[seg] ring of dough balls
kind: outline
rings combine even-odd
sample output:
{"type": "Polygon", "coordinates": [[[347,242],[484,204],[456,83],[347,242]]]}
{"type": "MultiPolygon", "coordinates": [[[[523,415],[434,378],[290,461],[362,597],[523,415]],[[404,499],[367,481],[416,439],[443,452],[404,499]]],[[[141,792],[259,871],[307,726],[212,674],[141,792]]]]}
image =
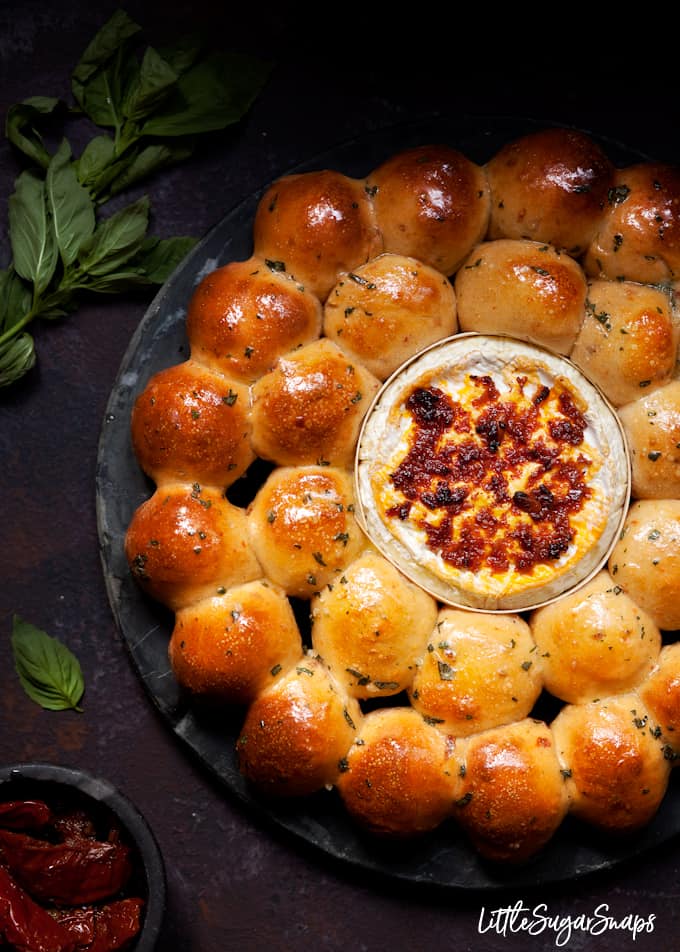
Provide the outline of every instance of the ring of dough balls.
{"type": "Polygon", "coordinates": [[[616,170],[597,143],[575,130],[551,129],[516,139],[481,167],[448,145],[426,144],[392,155],[361,179],[328,169],[281,177],[264,191],[254,218],[252,255],[201,275],[187,308],[188,360],[153,376],[134,404],[131,436],[140,467],[157,486],[131,518],[124,544],[130,571],[145,592],[176,613],[168,653],[175,678],[197,701],[247,707],[236,747],[239,769],[253,789],[267,796],[304,796],[334,786],[353,820],[374,833],[405,838],[456,822],[483,858],[502,863],[525,861],[544,847],[568,812],[608,832],[636,830],[654,816],[680,752],[680,644],[661,645],[661,633],[680,629],[680,524],[678,330],[673,282],[680,269],[680,171],[652,162],[616,170]],[[619,410],[631,451],[634,501],[606,568],[575,591],[526,615],[445,608],[373,548],[355,519],[352,468],[361,422],[381,384],[417,352],[461,330],[524,339],[571,358],[619,410]],[[257,457],[265,470],[252,500],[242,507],[232,503],[257,457]],[[551,724],[530,716],[543,687],[563,704],[551,724]],[[293,598],[310,602],[310,630],[304,634],[293,598]]]}

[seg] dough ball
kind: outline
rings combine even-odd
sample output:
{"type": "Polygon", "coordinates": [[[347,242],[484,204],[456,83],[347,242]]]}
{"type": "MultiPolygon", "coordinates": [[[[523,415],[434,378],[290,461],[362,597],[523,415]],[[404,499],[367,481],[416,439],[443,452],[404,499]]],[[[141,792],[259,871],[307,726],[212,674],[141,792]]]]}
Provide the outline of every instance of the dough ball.
{"type": "Polygon", "coordinates": [[[630,282],[600,280],[589,283],[585,317],[570,357],[604,393],[615,406],[620,406],[668,382],[674,372],[678,342],[678,329],[674,319],[670,298],[664,290],[630,282]]]}
{"type": "Polygon", "coordinates": [[[363,366],[350,360],[333,342],[323,339],[308,345],[280,359],[275,369],[261,378],[253,387],[252,434],[253,447],[259,456],[282,465],[328,464],[349,467],[352,463],[361,422],[379,386],[379,381],[363,366]]]}
{"type": "Polygon", "coordinates": [[[466,741],[462,785],[456,804],[455,816],[483,857],[500,862],[521,862],[536,854],[550,839],[566,815],[568,802],[565,783],[550,729],[541,721],[526,719],[477,734],[466,741]]]}
{"type": "Polygon", "coordinates": [[[322,323],[321,305],[318,298],[284,272],[280,272],[257,256],[244,261],[233,262],[212,271],[200,281],[189,302],[186,325],[192,356],[206,366],[249,384],[273,368],[279,356],[319,337],[322,323]]]}
{"type": "Polygon", "coordinates": [[[619,415],[628,443],[631,459],[633,496],[640,499],[680,498],[680,380],[673,380],[655,391],[628,404],[620,409],[619,415]]]}
{"type": "Polygon", "coordinates": [[[640,607],[650,615],[659,628],[672,631],[680,629],[680,542],[680,499],[638,500],[631,505],[619,538],[611,554],[608,567],[613,578],[640,607]]]}
{"type": "Polygon", "coordinates": [[[545,686],[550,693],[567,702],[581,703],[628,691],[640,683],[652,670],[661,648],[661,634],[653,620],[614,581],[607,571],[602,571],[582,587],[563,598],[533,612],[530,621],[531,630],[541,656],[545,686]]]}
{"type": "Polygon", "coordinates": [[[415,675],[410,693],[413,707],[430,721],[455,736],[465,736],[526,717],[543,689],[540,660],[527,623],[519,615],[472,612],[443,607],[431,633],[422,662],[415,675]]]}
{"type": "Polygon", "coordinates": [[[662,163],[642,162],[616,171],[612,187],[609,192],[606,214],[588,249],[584,263],[587,273],[596,277],[656,284],[680,277],[680,168],[662,163]]]}
{"type": "Polygon", "coordinates": [[[344,695],[321,662],[310,656],[305,656],[257,696],[249,708],[236,746],[240,770],[247,780],[263,793],[271,796],[297,796],[308,795],[334,783],[345,766],[347,753],[361,724],[362,714],[357,701],[344,695]]]}
{"type": "Polygon", "coordinates": [[[230,588],[222,595],[213,596],[178,611],[169,645],[169,658],[176,680],[185,688],[198,697],[229,704],[249,704],[282,670],[290,667],[303,656],[301,636],[290,604],[283,591],[263,579],[230,588]]]}
{"type": "Polygon", "coordinates": [[[487,180],[483,169],[456,150],[443,144],[420,146],[397,153],[377,167],[368,178],[368,189],[373,197],[378,224],[382,232],[385,251],[413,257],[448,275],[453,274],[471,250],[485,235],[489,217],[490,201],[487,180]]]}
{"type": "Polygon", "coordinates": [[[262,572],[247,537],[245,511],[231,504],[217,491],[196,485],[172,484],[157,489],[134,513],[127,530],[125,542],[125,554],[132,575],[144,590],[152,597],[175,611],[200,599],[218,594],[220,590],[260,577],[262,572]]]}
{"type": "Polygon", "coordinates": [[[131,435],[134,451],[143,470],[157,483],[196,480],[202,484],[225,488],[241,476],[255,458],[250,441],[250,418],[248,387],[207,370],[194,361],[190,360],[161,371],[154,375],[134,403],[131,418],[131,435]]]}
{"type": "Polygon", "coordinates": [[[324,331],[349,357],[362,363],[380,380],[384,380],[408,358],[435,341],[453,334],[458,330],[455,296],[452,285],[441,273],[415,259],[395,254],[385,253],[357,268],[352,273],[343,275],[327,298],[324,310],[324,331]]]}
{"type": "Polygon", "coordinates": [[[571,350],[583,320],[587,283],[580,265],[572,258],[549,245],[527,240],[499,240],[481,243],[474,249],[456,275],[455,288],[461,330],[513,336],[565,354],[571,350]]]}
{"type": "Polygon", "coordinates": [[[632,693],[598,702],[565,706],[552,723],[553,736],[567,781],[571,798],[571,812],[588,823],[612,833],[629,833],[647,824],[655,814],[667,789],[670,767],[659,741],[650,729],[650,716],[637,694],[632,693]]]}
{"type": "Polygon", "coordinates": [[[584,252],[595,235],[601,221],[614,174],[614,167],[601,147],[585,133],[564,128],[552,128],[530,133],[503,146],[487,164],[486,169],[492,196],[489,238],[527,238],[549,243],[575,256],[584,252]]]}
{"type": "Polygon", "coordinates": [[[312,642],[315,649],[351,695],[358,698],[394,695],[409,686],[437,616],[437,605],[434,599],[408,580],[377,552],[369,548],[344,569],[320,594],[312,606],[312,642]]]}
{"type": "Polygon", "coordinates": [[[449,817],[460,786],[460,765],[456,758],[454,741],[424,721],[416,711],[407,707],[393,707],[374,710],[366,715],[355,742],[347,754],[345,766],[337,781],[337,788],[346,808],[354,819],[373,833],[388,836],[408,837],[432,830],[449,817]]]}
{"type": "Polygon", "coordinates": [[[258,492],[248,510],[248,533],[252,547],[263,567],[266,575],[292,596],[308,598],[326,585],[337,582],[341,573],[366,545],[366,539],[355,518],[353,484],[349,473],[333,467],[282,467],[273,471],[258,492]]]}
{"type": "Polygon", "coordinates": [[[381,252],[383,247],[372,204],[363,182],[332,170],[321,170],[285,176],[274,182],[264,193],[258,205],[254,222],[254,253],[269,262],[269,266],[291,275],[323,301],[338,279],[339,273],[350,271],[381,252]]]}
{"type": "Polygon", "coordinates": [[[664,754],[672,765],[677,765],[677,761],[680,756],[680,642],[663,647],[654,670],[638,689],[638,693],[651,716],[650,727],[663,746],[664,754]]]}

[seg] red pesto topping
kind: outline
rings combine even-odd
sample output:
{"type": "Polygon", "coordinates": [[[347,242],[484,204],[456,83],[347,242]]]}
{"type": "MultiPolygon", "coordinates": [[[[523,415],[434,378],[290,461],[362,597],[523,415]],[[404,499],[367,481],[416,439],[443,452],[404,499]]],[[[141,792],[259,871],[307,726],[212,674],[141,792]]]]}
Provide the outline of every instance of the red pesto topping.
{"type": "Polygon", "coordinates": [[[490,375],[469,377],[478,391],[469,410],[436,387],[414,387],[405,404],[415,424],[410,450],[389,478],[405,501],[387,511],[387,516],[411,520],[425,532],[428,547],[456,569],[476,571],[485,566],[497,573],[515,569],[528,574],[537,564],[555,562],[567,551],[575,535],[569,517],[580,511],[591,492],[584,479],[591,460],[581,453],[562,456],[562,448],[581,446],[587,424],[568,392],[559,386],[538,388],[531,397],[524,393],[526,377],[517,376],[511,399],[502,399],[490,375]],[[436,515],[436,525],[411,510],[416,500],[436,515]],[[525,491],[510,492],[510,482],[528,471],[525,491]],[[551,415],[546,426],[541,421],[541,409],[549,402],[551,415]],[[459,435],[455,440],[443,438],[452,433],[459,435]]]}

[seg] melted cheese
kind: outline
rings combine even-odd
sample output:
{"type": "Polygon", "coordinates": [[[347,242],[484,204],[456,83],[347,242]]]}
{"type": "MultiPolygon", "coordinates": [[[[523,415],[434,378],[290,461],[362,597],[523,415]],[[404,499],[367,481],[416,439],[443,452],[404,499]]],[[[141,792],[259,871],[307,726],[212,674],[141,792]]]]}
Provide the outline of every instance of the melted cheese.
{"type": "Polygon", "coordinates": [[[446,603],[488,610],[516,611],[546,602],[590,577],[604,563],[625,513],[630,477],[625,443],[615,414],[593,385],[566,359],[515,340],[471,334],[441,342],[406,364],[385,383],[366,418],[358,444],[356,474],[360,518],[373,543],[409,577],[446,603]]]}

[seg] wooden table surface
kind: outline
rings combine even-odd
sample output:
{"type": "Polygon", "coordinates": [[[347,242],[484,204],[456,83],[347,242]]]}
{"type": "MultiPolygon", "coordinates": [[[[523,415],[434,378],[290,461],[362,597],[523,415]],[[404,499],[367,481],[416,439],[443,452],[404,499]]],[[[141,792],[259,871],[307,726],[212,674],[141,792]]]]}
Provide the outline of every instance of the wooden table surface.
{"type": "MultiPolygon", "coordinates": [[[[541,950],[559,947],[560,938],[552,927],[531,935],[516,932],[492,911],[521,904],[554,917],[588,916],[599,909],[620,921],[630,913],[653,923],[653,931],[634,937],[629,930],[586,934],[577,928],[562,946],[573,950],[678,949],[680,926],[680,845],[677,840],[648,855],[597,876],[546,889],[464,894],[395,885],[345,867],[303,843],[279,834],[239,804],[177,740],[150,701],[117,632],[101,574],[95,511],[95,473],[97,445],[109,394],[128,342],[151,300],[147,294],[87,301],[69,318],[35,327],[39,364],[24,380],[0,396],[0,762],[45,761],[78,766],[108,778],[136,803],[151,823],[166,860],[169,891],[162,952],[318,952],[322,950],[541,950]],[[13,671],[9,639],[14,612],[62,639],[80,657],[87,685],[83,713],[46,713],[26,697],[13,671]]],[[[579,126],[670,161],[680,160],[677,108],[666,70],[641,69],[635,81],[621,74],[614,57],[577,50],[567,58],[525,40],[523,46],[476,47],[472,67],[456,62],[471,33],[456,34],[454,24],[404,22],[402,39],[390,46],[367,10],[326,11],[330,19],[316,27],[285,5],[235,12],[188,3],[134,2],[124,8],[152,33],[161,24],[178,32],[205,23],[222,44],[273,60],[272,78],[245,121],[227,134],[212,137],[189,162],[161,173],[144,186],[153,201],[153,233],[163,236],[190,233],[200,237],[242,199],[294,165],[345,140],[429,114],[522,117],[579,126]],[[430,46],[413,41],[425,31],[430,46]]],[[[69,96],[69,73],[90,37],[116,6],[27,0],[15,8],[0,3],[0,111],[33,94],[69,96]]],[[[0,268],[8,264],[7,201],[23,163],[4,140],[0,145],[0,268]]]]}

